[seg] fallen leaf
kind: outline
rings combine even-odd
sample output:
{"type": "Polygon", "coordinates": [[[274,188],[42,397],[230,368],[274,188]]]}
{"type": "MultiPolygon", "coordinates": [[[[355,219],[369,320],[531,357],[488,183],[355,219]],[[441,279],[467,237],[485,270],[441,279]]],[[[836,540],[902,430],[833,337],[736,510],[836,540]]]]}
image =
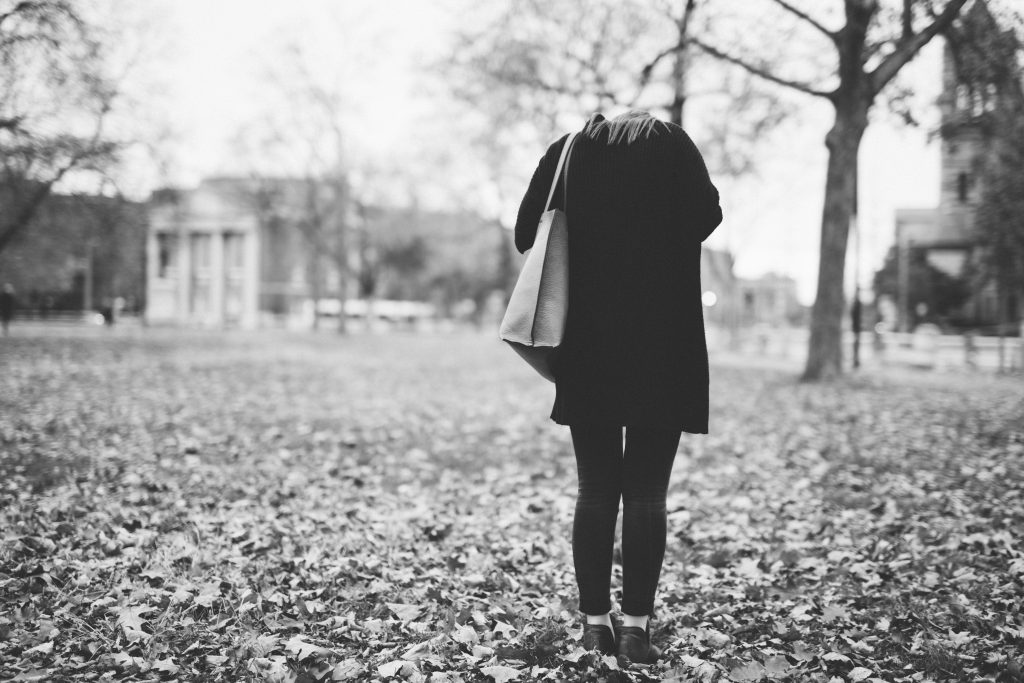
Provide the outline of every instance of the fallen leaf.
{"type": "Polygon", "coordinates": [[[409,662],[404,660],[397,660],[381,665],[377,667],[378,674],[383,677],[392,677],[396,675],[407,666],[411,667],[413,665],[409,662]]]}
{"type": "Polygon", "coordinates": [[[387,603],[387,607],[405,624],[416,619],[422,611],[422,607],[417,605],[413,605],[397,603],[387,603]]]}
{"type": "Polygon", "coordinates": [[[295,635],[285,643],[284,648],[289,651],[295,653],[297,659],[301,661],[307,657],[326,651],[325,649],[317,645],[308,642],[299,635],[295,635]]]}
{"type": "Polygon", "coordinates": [[[331,681],[341,681],[354,679],[363,673],[363,667],[356,659],[347,659],[336,664],[332,670],[331,681]]]}
{"type": "Polygon", "coordinates": [[[469,625],[463,625],[455,628],[452,634],[452,639],[459,643],[466,644],[471,644],[479,642],[479,636],[475,630],[469,625]]]}
{"type": "Polygon", "coordinates": [[[168,658],[156,660],[153,664],[153,669],[167,673],[174,674],[178,672],[179,668],[174,662],[172,658],[168,657],[168,658]]]}
{"type": "Polygon", "coordinates": [[[830,652],[823,655],[822,659],[826,661],[845,662],[851,662],[850,658],[840,653],[836,652],[830,652]]]}
{"type": "Polygon", "coordinates": [[[514,668],[506,666],[489,666],[480,668],[482,674],[492,677],[496,683],[506,683],[507,681],[517,679],[520,675],[520,671],[514,668]]]}
{"type": "Polygon", "coordinates": [[[25,654],[37,653],[44,654],[48,654],[52,653],[54,646],[54,641],[47,641],[49,642],[42,643],[26,650],[25,649],[25,654]]]}
{"type": "Polygon", "coordinates": [[[759,662],[753,661],[738,667],[731,669],[729,676],[736,681],[747,682],[758,681],[765,676],[765,668],[759,662]]]}

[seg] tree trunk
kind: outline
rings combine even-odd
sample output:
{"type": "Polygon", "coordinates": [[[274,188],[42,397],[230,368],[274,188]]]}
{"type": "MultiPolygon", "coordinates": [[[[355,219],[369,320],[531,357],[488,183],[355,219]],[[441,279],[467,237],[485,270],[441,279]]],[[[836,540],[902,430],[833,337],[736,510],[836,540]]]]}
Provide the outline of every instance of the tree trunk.
{"type": "Polygon", "coordinates": [[[1019,337],[1018,335],[1019,350],[1019,370],[1024,373],[1024,290],[1022,290],[1018,305],[1019,337]]]}
{"type": "Polygon", "coordinates": [[[338,315],[338,334],[345,335],[348,331],[347,319],[345,312],[345,306],[349,290],[349,271],[347,253],[347,225],[339,225],[338,230],[335,258],[335,264],[338,274],[337,298],[340,304],[340,309],[338,315]]]}
{"type": "Polygon", "coordinates": [[[681,49],[676,51],[674,60],[672,73],[673,89],[673,100],[669,109],[670,121],[681,127],[683,126],[683,118],[686,95],[686,85],[685,81],[686,71],[686,49],[681,49]]]}
{"type": "Polygon", "coordinates": [[[348,330],[347,319],[345,311],[345,306],[348,293],[347,268],[343,268],[341,263],[339,266],[338,299],[340,303],[340,309],[338,315],[338,333],[342,335],[347,334],[348,330]]]}
{"type": "Polygon", "coordinates": [[[867,124],[868,103],[855,102],[844,104],[837,103],[836,122],[825,138],[829,153],[822,224],[817,292],[811,315],[811,330],[808,358],[803,376],[805,380],[828,379],[839,375],[842,371],[842,322],[844,310],[844,273],[849,230],[853,207],[859,145],[867,124]]]}
{"type": "Polygon", "coordinates": [[[678,45],[683,46],[675,51],[672,72],[673,100],[669,108],[669,119],[673,123],[683,127],[686,94],[689,50],[687,46],[689,39],[689,22],[696,5],[696,0],[684,0],[681,14],[676,21],[678,36],[678,45]]]}

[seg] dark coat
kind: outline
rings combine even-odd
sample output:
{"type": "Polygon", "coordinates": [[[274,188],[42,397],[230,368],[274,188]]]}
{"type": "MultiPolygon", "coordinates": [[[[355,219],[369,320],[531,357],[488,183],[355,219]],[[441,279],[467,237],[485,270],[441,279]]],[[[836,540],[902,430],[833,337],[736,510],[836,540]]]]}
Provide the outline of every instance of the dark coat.
{"type": "MultiPolygon", "coordinates": [[[[552,205],[567,211],[569,238],[569,309],[565,338],[552,363],[556,381],[556,397],[550,418],[559,424],[602,423],[675,427],[691,433],[707,433],[709,376],[701,297],[700,270],[701,244],[722,220],[719,198],[699,151],[681,127],[646,117],[646,130],[628,135],[613,126],[623,118],[608,121],[595,114],[578,135],[569,153],[567,189],[560,179],[552,205]]],[[[515,229],[515,244],[521,253],[531,248],[566,135],[551,145],[537,167],[521,205],[515,229]]]]}

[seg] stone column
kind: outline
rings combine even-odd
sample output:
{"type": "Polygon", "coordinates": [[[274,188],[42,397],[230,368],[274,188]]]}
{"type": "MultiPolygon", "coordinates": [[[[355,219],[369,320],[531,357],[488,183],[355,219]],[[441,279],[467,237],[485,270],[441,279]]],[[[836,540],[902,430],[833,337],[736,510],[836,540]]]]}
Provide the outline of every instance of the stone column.
{"type": "Polygon", "coordinates": [[[211,240],[210,269],[210,293],[212,302],[211,317],[210,321],[213,325],[222,326],[225,322],[225,283],[226,275],[224,259],[224,232],[220,230],[213,230],[210,235],[211,240]]]}
{"type": "Polygon", "coordinates": [[[178,226],[178,249],[179,261],[177,276],[178,305],[177,318],[180,324],[187,324],[192,320],[191,303],[192,270],[191,255],[191,244],[192,232],[184,226],[178,226]]]}
{"type": "Polygon", "coordinates": [[[259,317],[260,263],[259,224],[254,222],[250,229],[244,232],[242,238],[243,242],[244,266],[242,313],[240,323],[242,327],[251,329],[258,325],[259,317]]]}
{"type": "Polygon", "coordinates": [[[145,296],[145,309],[143,315],[144,320],[148,323],[153,322],[151,306],[154,299],[155,291],[154,283],[159,274],[159,254],[157,232],[151,224],[147,228],[146,244],[145,281],[146,285],[145,296]]]}

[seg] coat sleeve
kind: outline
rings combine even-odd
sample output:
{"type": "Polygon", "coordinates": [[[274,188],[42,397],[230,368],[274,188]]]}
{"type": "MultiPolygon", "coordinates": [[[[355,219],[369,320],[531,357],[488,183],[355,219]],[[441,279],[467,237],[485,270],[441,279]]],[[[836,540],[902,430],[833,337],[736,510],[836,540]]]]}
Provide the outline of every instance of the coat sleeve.
{"type": "Polygon", "coordinates": [[[545,205],[550,189],[559,157],[568,135],[567,133],[550,146],[540,161],[533,175],[526,192],[521,202],[515,226],[515,246],[521,254],[530,249],[533,245],[539,220],[545,209],[545,205]]]}
{"type": "Polygon", "coordinates": [[[681,193],[686,220],[694,231],[693,236],[700,241],[706,240],[722,221],[723,216],[719,201],[719,192],[712,182],[702,156],[688,135],[680,128],[675,128],[674,135],[680,155],[676,168],[676,182],[682,184],[681,193]]]}

